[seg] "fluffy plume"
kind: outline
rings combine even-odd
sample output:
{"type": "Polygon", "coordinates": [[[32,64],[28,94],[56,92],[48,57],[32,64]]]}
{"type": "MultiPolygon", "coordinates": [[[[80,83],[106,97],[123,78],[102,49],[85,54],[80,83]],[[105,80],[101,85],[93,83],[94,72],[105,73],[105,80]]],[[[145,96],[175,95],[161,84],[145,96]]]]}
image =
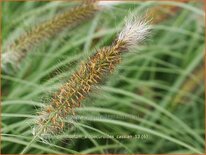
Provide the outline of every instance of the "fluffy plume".
{"type": "Polygon", "coordinates": [[[139,44],[146,36],[148,34],[149,28],[147,24],[144,20],[133,18],[132,20],[128,20],[122,32],[118,36],[115,42],[111,46],[102,48],[100,49],[92,56],[85,62],[81,64],[79,68],[71,77],[57,92],[52,95],[51,101],[39,114],[36,121],[36,126],[34,127],[33,134],[43,138],[48,135],[55,134],[63,130],[65,126],[65,119],[70,115],[75,115],[74,110],[79,107],[84,99],[88,97],[88,96],[92,91],[94,87],[103,82],[110,72],[111,73],[120,62],[122,53],[127,51],[136,44],[139,44]]]}
{"type": "Polygon", "coordinates": [[[144,20],[143,21],[140,17],[139,20],[137,17],[133,16],[131,16],[132,18],[125,21],[125,23],[126,23],[124,28],[120,33],[118,37],[118,42],[124,42],[126,44],[125,47],[129,48],[133,48],[131,47],[135,46],[144,40],[147,35],[148,35],[150,27],[148,25],[148,21],[144,20]]]}

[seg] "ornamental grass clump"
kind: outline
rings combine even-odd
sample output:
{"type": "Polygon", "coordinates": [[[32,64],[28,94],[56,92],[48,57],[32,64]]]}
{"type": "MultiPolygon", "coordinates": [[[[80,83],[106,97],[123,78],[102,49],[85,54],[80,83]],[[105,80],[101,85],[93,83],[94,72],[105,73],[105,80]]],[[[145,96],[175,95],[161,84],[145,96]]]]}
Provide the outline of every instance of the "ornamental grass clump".
{"type": "Polygon", "coordinates": [[[137,17],[132,17],[131,19],[126,21],[125,27],[123,29],[119,34],[111,46],[100,48],[102,49],[97,50],[95,54],[88,59],[87,61],[82,63],[76,72],[74,72],[70,79],[64,84],[52,95],[50,103],[44,107],[37,117],[36,125],[33,129],[33,134],[43,138],[49,135],[55,134],[60,132],[64,129],[65,125],[65,119],[69,116],[75,115],[75,108],[79,107],[84,99],[88,98],[88,96],[92,91],[97,86],[103,82],[110,72],[111,73],[120,62],[123,53],[127,53],[131,49],[142,42],[148,34],[150,28],[146,20],[135,18],[137,17]]]}

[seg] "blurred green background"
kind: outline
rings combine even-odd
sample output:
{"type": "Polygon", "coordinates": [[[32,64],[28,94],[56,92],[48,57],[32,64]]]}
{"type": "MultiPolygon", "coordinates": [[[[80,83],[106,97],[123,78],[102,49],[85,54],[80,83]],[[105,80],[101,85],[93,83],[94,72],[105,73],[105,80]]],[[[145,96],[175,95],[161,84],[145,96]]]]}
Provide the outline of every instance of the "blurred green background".
{"type": "MultiPolygon", "coordinates": [[[[205,141],[204,92],[204,60],[205,24],[203,6],[201,1],[183,3],[170,1],[139,1],[137,2],[123,3],[103,10],[97,13],[94,18],[75,28],[61,33],[33,51],[22,61],[18,70],[12,75],[2,74],[1,78],[2,82],[2,118],[1,147],[2,153],[7,154],[32,153],[32,154],[55,153],[146,153],[203,153],[205,141]],[[34,138],[32,134],[33,123],[42,105],[47,104],[47,96],[54,91],[71,76],[82,60],[87,58],[94,53],[96,49],[111,44],[116,35],[123,26],[125,17],[130,16],[130,13],[138,15],[148,12],[155,8],[154,16],[161,19],[152,26],[151,33],[146,42],[138,47],[137,51],[133,51],[123,56],[122,61],[113,74],[107,77],[107,82],[101,85],[76,111],[77,118],[71,125],[70,130],[66,130],[62,133],[53,136],[45,142],[34,138]]],[[[58,1],[54,2],[36,2],[2,2],[2,25],[3,53],[7,44],[23,32],[43,21],[51,18],[57,13],[77,5],[76,3],[58,1]]]]}

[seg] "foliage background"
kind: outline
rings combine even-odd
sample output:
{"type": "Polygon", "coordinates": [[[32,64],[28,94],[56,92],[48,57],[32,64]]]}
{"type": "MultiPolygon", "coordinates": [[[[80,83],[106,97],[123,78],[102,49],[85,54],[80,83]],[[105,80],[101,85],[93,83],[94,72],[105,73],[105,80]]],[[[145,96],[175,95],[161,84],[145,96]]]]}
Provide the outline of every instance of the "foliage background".
{"type": "MultiPolygon", "coordinates": [[[[121,4],[96,14],[94,18],[74,29],[65,31],[32,52],[24,59],[19,70],[13,75],[2,74],[2,115],[1,151],[5,154],[31,153],[35,154],[50,153],[83,153],[204,153],[204,123],[204,94],[203,67],[205,32],[203,2],[199,1],[184,3],[168,1],[139,1],[121,4]],[[52,92],[71,75],[81,61],[94,53],[96,48],[110,45],[116,34],[123,26],[124,18],[129,15],[129,11],[138,15],[144,11],[158,5],[166,5],[177,6],[182,9],[177,12],[171,12],[172,16],[153,26],[151,35],[146,43],[138,47],[138,52],[134,51],[123,56],[123,61],[112,75],[107,77],[107,81],[86,100],[76,112],[76,116],[81,117],[71,124],[71,129],[52,137],[46,143],[38,139],[33,140],[32,129],[34,119],[41,106],[46,104],[47,94],[52,92]],[[106,136],[129,135],[134,137],[129,139],[113,138],[92,138],[92,136],[106,136]],[[87,136],[90,138],[70,138],[74,136],[87,136]],[[140,137],[134,138],[135,134],[140,137]]],[[[44,20],[52,17],[63,9],[73,7],[77,3],[61,2],[36,2],[2,2],[2,9],[3,16],[2,23],[3,52],[8,40],[12,40],[24,31],[44,20]]],[[[167,12],[164,6],[159,11],[167,12]]]]}

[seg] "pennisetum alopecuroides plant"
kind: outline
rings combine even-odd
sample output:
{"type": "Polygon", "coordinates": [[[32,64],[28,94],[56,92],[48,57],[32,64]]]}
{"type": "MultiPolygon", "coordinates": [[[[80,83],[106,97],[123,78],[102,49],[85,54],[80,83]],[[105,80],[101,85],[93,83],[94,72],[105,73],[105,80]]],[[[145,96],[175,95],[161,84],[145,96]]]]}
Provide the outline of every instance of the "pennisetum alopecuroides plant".
{"type": "Polygon", "coordinates": [[[74,112],[75,108],[78,108],[84,99],[88,97],[88,96],[97,85],[102,83],[107,75],[112,72],[115,68],[120,62],[122,54],[127,53],[130,49],[134,47],[143,41],[147,36],[149,32],[150,27],[148,21],[132,16],[131,20],[127,20],[125,26],[119,34],[111,46],[100,48],[102,49],[97,50],[95,54],[88,59],[87,61],[82,63],[77,71],[73,73],[70,79],[57,90],[53,95],[49,104],[44,107],[37,117],[33,130],[33,134],[43,139],[45,136],[55,134],[62,131],[65,126],[65,119],[69,116],[76,114],[74,112]]]}

